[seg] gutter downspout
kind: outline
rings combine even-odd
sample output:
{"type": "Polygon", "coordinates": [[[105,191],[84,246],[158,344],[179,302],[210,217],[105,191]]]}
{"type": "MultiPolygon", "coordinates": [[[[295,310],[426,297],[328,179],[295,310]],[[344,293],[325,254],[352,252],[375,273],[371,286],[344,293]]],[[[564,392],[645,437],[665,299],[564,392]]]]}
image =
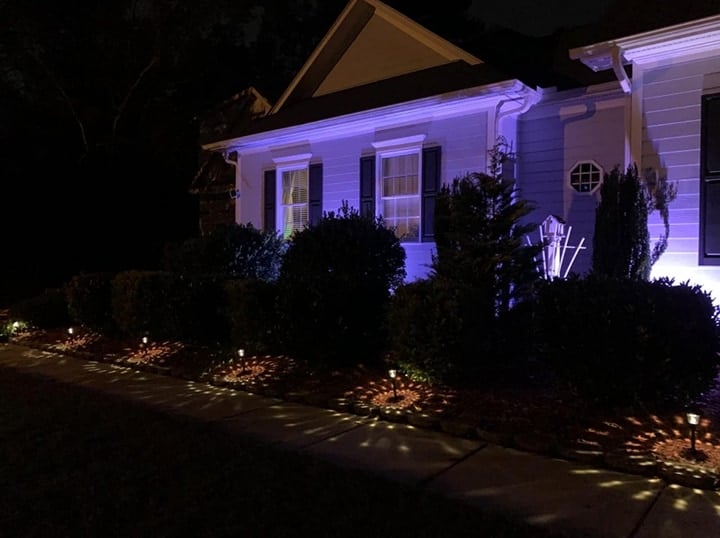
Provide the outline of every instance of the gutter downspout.
{"type": "Polygon", "coordinates": [[[240,179],[241,163],[240,157],[236,151],[228,151],[226,150],[222,152],[222,156],[226,163],[232,165],[235,169],[235,188],[230,193],[231,198],[236,201],[235,204],[235,222],[241,222],[240,217],[240,205],[237,201],[241,196],[241,183],[240,179]],[[234,161],[230,156],[234,153],[235,157],[234,161]]]}
{"type": "Polygon", "coordinates": [[[642,94],[633,93],[632,81],[629,77],[623,65],[622,52],[620,46],[614,45],[611,49],[611,58],[613,71],[626,97],[625,104],[625,169],[635,163],[639,164],[639,151],[635,146],[641,135],[641,129],[638,133],[638,123],[641,119],[642,115],[642,94]]]}
{"type": "Polygon", "coordinates": [[[617,78],[624,93],[628,95],[632,93],[632,83],[624,68],[622,60],[622,52],[619,46],[614,45],[611,50],[612,67],[616,77],[617,78]]]}

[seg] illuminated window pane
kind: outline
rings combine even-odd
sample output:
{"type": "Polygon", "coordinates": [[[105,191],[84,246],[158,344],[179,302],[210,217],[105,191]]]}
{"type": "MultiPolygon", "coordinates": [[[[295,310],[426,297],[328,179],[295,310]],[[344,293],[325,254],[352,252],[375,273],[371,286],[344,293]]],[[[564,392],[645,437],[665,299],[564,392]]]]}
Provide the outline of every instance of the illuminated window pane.
{"type": "Polygon", "coordinates": [[[387,226],[394,229],[397,236],[402,242],[419,242],[420,214],[420,191],[419,156],[416,152],[410,154],[381,158],[381,165],[380,189],[381,193],[381,212],[387,226]]]}
{"type": "Polygon", "coordinates": [[[581,193],[590,193],[596,191],[602,180],[602,169],[593,162],[589,161],[577,163],[570,173],[570,184],[573,189],[581,193]]]}
{"type": "Polygon", "coordinates": [[[288,170],[282,172],[281,179],[281,204],[282,226],[282,234],[284,238],[288,238],[293,232],[301,230],[306,226],[309,220],[308,205],[308,196],[309,184],[307,167],[302,169],[288,170]]]}

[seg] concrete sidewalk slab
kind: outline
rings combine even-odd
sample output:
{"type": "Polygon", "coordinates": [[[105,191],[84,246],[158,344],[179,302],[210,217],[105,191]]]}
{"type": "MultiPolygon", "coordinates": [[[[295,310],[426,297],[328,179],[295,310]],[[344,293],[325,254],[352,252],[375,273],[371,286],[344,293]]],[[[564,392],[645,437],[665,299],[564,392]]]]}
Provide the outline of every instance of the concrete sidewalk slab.
{"type": "Polygon", "coordinates": [[[220,423],[223,429],[235,434],[248,435],[262,440],[286,445],[298,448],[303,448],[368,423],[368,420],[355,415],[324,409],[309,407],[304,405],[284,402],[267,407],[259,408],[235,417],[225,420],[220,423]]]}
{"type": "Polygon", "coordinates": [[[598,469],[576,463],[489,445],[439,476],[429,484],[429,488],[473,505],[516,515],[534,524],[545,525],[582,535],[609,538],[628,538],[641,520],[665,484],[662,480],[598,469]]]}
{"type": "Polygon", "coordinates": [[[376,472],[397,480],[419,483],[450,467],[458,461],[481,448],[484,443],[455,437],[439,432],[419,429],[408,425],[374,421],[309,447],[307,451],[350,466],[376,472]]]}
{"type": "Polygon", "coordinates": [[[633,538],[708,538],[712,536],[720,536],[720,492],[689,488],[674,484],[670,484],[662,492],[657,501],[653,506],[638,532],[633,538]]]}
{"type": "Polygon", "coordinates": [[[0,364],[21,370],[51,377],[62,382],[71,383],[91,389],[100,390],[128,399],[141,402],[167,411],[181,414],[204,420],[219,420],[258,408],[278,404],[281,400],[263,397],[229,389],[214,387],[204,383],[183,380],[145,372],[139,372],[127,367],[91,361],[65,356],[51,352],[9,346],[0,348],[0,364]]]}

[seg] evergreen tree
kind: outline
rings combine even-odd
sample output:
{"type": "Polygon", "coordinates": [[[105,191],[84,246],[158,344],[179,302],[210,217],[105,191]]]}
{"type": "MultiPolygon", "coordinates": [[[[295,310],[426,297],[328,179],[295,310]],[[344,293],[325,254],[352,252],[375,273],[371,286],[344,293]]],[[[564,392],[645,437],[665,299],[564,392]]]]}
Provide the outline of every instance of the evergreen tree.
{"type": "Polygon", "coordinates": [[[492,319],[498,314],[506,312],[514,301],[525,297],[538,276],[535,258],[540,247],[526,245],[525,236],[535,225],[523,225],[519,222],[533,209],[528,202],[518,197],[514,181],[482,173],[470,173],[444,186],[437,197],[435,216],[435,234],[437,253],[433,260],[433,270],[436,275],[473,290],[479,300],[478,309],[484,309],[483,319],[492,319]]]}
{"type": "Polygon", "coordinates": [[[600,190],[601,200],[596,209],[595,226],[593,241],[592,272],[614,278],[628,278],[636,280],[648,280],[652,264],[649,234],[647,225],[649,202],[647,190],[639,178],[637,166],[631,164],[623,174],[617,165],[610,173],[606,173],[600,190]]]}

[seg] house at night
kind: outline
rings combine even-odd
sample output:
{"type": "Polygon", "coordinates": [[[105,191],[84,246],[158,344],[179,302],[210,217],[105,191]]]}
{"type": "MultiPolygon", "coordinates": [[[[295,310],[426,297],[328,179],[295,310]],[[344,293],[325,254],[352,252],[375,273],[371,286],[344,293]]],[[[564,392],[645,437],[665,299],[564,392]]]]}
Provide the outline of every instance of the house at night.
{"type": "MultiPolygon", "coordinates": [[[[220,156],[233,172],[234,221],[277,231],[287,236],[347,202],[354,208],[380,215],[396,230],[406,251],[408,281],[428,275],[433,250],[433,215],[435,195],[441,185],[467,173],[488,170],[488,153],[501,136],[510,143],[516,155],[513,168],[505,171],[516,179],[521,195],[536,207],[532,217],[538,224],[549,215],[558,215],[573,227],[574,238],[586,238],[586,248],[579,253],[572,270],[582,273],[590,267],[595,210],[603,175],[617,165],[652,168],[678,186],[678,198],[671,204],[668,249],[653,268],[653,277],[668,276],[701,284],[715,294],[720,293],[720,15],[568,49],[567,59],[589,73],[604,74],[595,82],[565,89],[532,85],[447,41],[378,0],[351,0],[270,111],[238,126],[204,136],[201,149],[220,156]]],[[[664,227],[656,212],[650,219],[650,237],[659,237],[664,227]]]]}

